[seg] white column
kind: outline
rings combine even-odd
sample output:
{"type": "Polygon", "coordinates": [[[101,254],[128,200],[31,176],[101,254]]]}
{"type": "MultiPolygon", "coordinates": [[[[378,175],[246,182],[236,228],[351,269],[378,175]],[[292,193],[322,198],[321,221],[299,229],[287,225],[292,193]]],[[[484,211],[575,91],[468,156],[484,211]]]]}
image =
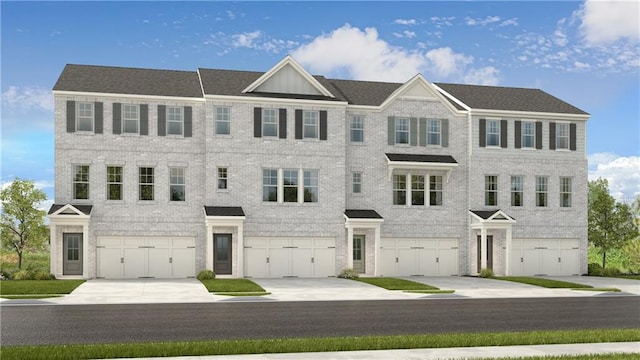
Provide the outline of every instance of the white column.
{"type": "Polygon", "coordinates": [[[238,268],[237,273],[238,278],[244,278],[244,246],[243,229],[243,225],[244,224],[240,223],[237,228],[238,235],[237,244],[237,264],[238,268]]]}
{"type": "Polygon", "coordinates": [[[379,224],[374,230],[374,247],[375,245],[374,252],[374,276],[378,276],[379,259],[380,245],[380,234],[381,228],[379,224]]]}
{"type": "Polygon", "coordinates": [[[353,269],[353,227],[351,226],[347,226],[347,257],[346,268],[351,269],[353,269]]]}
{"type": "Polygon", "coordinates": [[[484,226],[482,227],[481,228],[481,245],[479,250],[481,255],[481,268],[477,270],[479,271],[487,267],[487,230],[484,226]]]}
{"type": "Polygon", "coordinates": [[[283,174],[283,170],[284,169],[280,168],[277,171],[277,178],[278,176],[277,183],[278,183],[277,190],[277,202],[279,203],[283,203],[284,201],[284,188],[283,190],[284,183],[283,174]]]}
{"type": "Polygon", "coordinates": [[[59,239],[56,236],[56,225],[50,221],[49,229],[50,227],[50,273],[55,275],[57,277],[62,274],[57,273],[57,263],[56,259],[60,257],[58,253],[59,249],[58,243],[59,239]]]}
{"type": "Polygon", "coordinates": [[[505,264],[505,276],[509,276],[511,273],[511,265],[510,267],[511,258],[512,236],[512,229],[511,225],[509,225],[506,230],[506,247],[505,251],[506,255],[505,264]]]}
{"type": "Polygon", "coordinates": [[[207,228],[205,236],[205,240],[206,246],[205,244],[206,258],[206,269],[211,270],[213,270],[213,246],[212,242],[213,226],[209,224],[207,224],[206,228],[207,228]]]}
{"type": "MultiPolygon", "coordinates": [[[[88,256],[89,252],[88,245],[89,236],[88,225],[88,220],[87,223],[83,224],[83,267],[82,276],[84,279],[88,279],[88,256]]],[[[98,253],[94,251],[94,255],[98,253]]],[[[94,278],[95,276],[97,274],[94,274],[94,278]]]]}

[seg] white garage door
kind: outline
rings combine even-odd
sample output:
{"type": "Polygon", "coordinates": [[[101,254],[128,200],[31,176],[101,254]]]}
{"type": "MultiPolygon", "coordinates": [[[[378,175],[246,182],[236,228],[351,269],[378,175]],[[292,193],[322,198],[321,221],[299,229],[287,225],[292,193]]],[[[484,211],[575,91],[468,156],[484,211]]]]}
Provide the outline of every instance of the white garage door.
{"type": "Polygon", "coordinates": [[[127,278],[183,278],[195,276],[195,238],[157,238],[135,237],[97,237],[97,277],[110,279],[127,278]]]}
{"type": "Polygon", "coordinates": [[[254,278],[305,277],[322,277],[335,276],[335,239],[329,239],[325,238],[315,239],[271,238],[245,238],[244,260],[245,264],[245,275],[254,278]]]}
{"type": "Polygon", "coordinates": [[[578,275],[580,266],[579,249],[579,243],[578,239],[514,239],[512,242],[513,249],[511,253],[511,273],[514,275],[523,275],[527,276],[536,275],[578,275]]]}
{"type": "Polygon", "coordinates": [[[455,239],[408,239],[381,239],[380,260],[381,261],[379,269],[382,276],[446,276],[458,274],[458,241],[455,239]]]}

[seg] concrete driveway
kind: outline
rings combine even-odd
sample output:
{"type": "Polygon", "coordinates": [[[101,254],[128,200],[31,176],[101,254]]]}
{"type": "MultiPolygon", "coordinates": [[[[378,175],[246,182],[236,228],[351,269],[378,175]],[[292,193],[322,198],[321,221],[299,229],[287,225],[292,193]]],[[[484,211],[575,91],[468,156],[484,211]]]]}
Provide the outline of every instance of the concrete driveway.
{"type": "Polygon", "coordinates": [[[640,295],[640,281],[638,280],[627,279],[608,277],[582,276],[559,276],[557,277],[545,277],[545,278],[563,281],[578,283],[592,286],[595,288],[617,288],[626,293],[640,295]]]}

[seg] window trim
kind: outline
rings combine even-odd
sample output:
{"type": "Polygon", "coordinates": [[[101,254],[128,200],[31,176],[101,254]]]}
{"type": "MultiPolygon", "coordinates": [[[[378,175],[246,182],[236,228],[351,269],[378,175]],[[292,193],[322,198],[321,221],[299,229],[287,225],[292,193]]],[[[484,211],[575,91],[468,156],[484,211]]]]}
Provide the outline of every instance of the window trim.
{"type": "Polygon", "coordinates": [[[231,108],[228,106],[214,106],[214,135],[231,135],[231,108]],[[226,124],[227,133],[222,132],[218,132],[218,124],[226,124]]]}
{"type": "Polygon", "coordinates": [[[358,171],[354,171],[353,173],[352,171],[352,194],[362,195],[362,172],[358,171]],[[356,191],[356,186],[358,187],[358,191],[356,191]]]}
{"type": "Polygon", "coordinates": [[[74,200],[90,200],[90,164],[74,164],[72,168],[73,169],[72,180],[72,196],[74,200]],[[82,198],[77,197],[78,192],[76,186],[82,184],[86,184],[86,197],[82,198]],[[76,180],[78,175],[82,176],[83,174],[86,175],[86,180],[76,180]],[[86,173],[78,173],[78,169],[86,166],[86,173]]]}
{"type": "Polygon", "coordinates": [[[302,170],[301,173],[303,178],[302,191],[303,192],[302,199],[299,199],[299,202],[308,203],[315,203],[319,202],[319,174],[318,170],[302,170]],[[307,195],[308,193],[316,196],[315,197],[311,197],[311,201],[307,201],[307,195]]]}
{"type": "Polygon", "coordinates": [[[184,136],[185,130],[185,122],[184,107],[180,106],[166,106],[166,134],[169,136],[184,136]],[[171,120],[171,116],[177,114],[171,114],[171,110],[176,110],[174,109],[179,109],[180,119],[179,123],[180,125],[180,133],[171,133],[171,123],[178,123],[178,120],[171,120]]]}
{"type": "Polygon", "coordinates": [[[560,198],[559,207],[564,209],[573,208],[573,177],[565,176],[561,176],[559,182],[559,194],[560,198]],[[568,180],[568,189],[565,188],[565,184],[563,184],[563,180],[568,180]],[[566,196],[568,200],[568,205],[565,205],[564,196],[566,196]]]}
{"type": "Polygon", "coordinates": [[[320,112],[316,110],[303,110],[302,117],[302,134],[303,139],[313,139],[320,140],[320,112]],[[307,129],[310,128],[315,132],[315,136],[307,136],[307,129]],[[315,124],[307,124],[308,120],[315,120],[315,124]],[[311,113],[315,115],[315,117],[311,116],[310,118],[311,113]]]}
{"type": "Polygon", "coordinates": [[[548,197],[549,185],[549,180],[548,176],[536,176],[535,192],[536,196],[536,207],[548,207],[549,205],[548,197]],[[544,205],[540,200],[544,199],[544,205]],[[539,197],[544,194],[543,198],[539,197]],[[541,180],[545,180],[542,183],[541,180]],[[544,184],[544,190],[542,187],[544,184]]]}
{"type": "Polygon", "coordinates": [[[484,206],[498,206],[498,175],[485,175],[484,188],[484,206]],[[492,204],[490,200],[493,193],[493,198],[494,200],[492,204]],[[489,181],[493,179],[495,181],[489,181]]]}
{"type": "Polygon", "coordinates": [[[520,147],[523,149],[536,149],[536,122],[534,121],[523,120],[521,123],[521,142],[520,147]],[[527,125],[531,126],[532,133],[527,135],[525,129],[526,129],[527,125]],[[527,146],[526,138],[530,138],[531,142],[531,146],[527,146]]]}
{"type": "Polygon", "coordinates": [[[350,128],[349,126],[350,134],[350,142],[353,143],[360,144],[364,143],[364,121],[365,115],[352,115],[350,121],[350,128]],[[360,140],[354,140],[354,133],[360,132],[360,140]]]}
{"type": "Polygon", "coordinates": [[[407,184],[407,174],[393,174],[392,183],[392,187],[393,205],[400,206],[407,206],[407,195],[408,191],[407,184]],[[404,187],[400,187],[400,185],[404,185],[404,187]],[[403,192],[403,196],[399,195],[403,192]],[[395,201],[398,200],[398,202],[395,201]]]}
{"type": "Polygon", "coordinates": [[[512,175],[510,178],[510,188],[511,198],[510,203],[511,207],[524,207],[524,176],[520,175],[512,175]],[[519,193],[519,205],[515,203],[515,195],[519,193]],[[514,183],[514,180],[520,180],[518,181],[514,183]]]}
{"type": "Polygon", "coordinates": [[[429,201],[428,206],[444,206],[444,190],[443,175],[429,175],[429,201]],[[436,188],[432,188],[434,184],[436,188]],[[432,198],[435,194],[435,199],[432,198]],[[435,182],[432,180],[436,180],[435,182]],[[438,194],[440,195],[438,198],[438,194]],[[438,187],[439,184],[439,189],[438,187]]]}
{"type": "Polygon", "coordinates": [[[569,122],[555,121],[555,150],[564,151],[569,151],[571,148],[571,123],[569,122]],[[566,136],[560,136],[560,127],[566,127],[566,136]],[[560,139],[566,139],[566,147],[560,147],[560,139]]]}
{"type": "Polygon", "coordinates": [[[500,148],[501,146],[501,120],[499,119],[495,119],[487,118],[486,121],[486,131],[485,138],[486,136],[485,143],[487,148],[500,148]],[[497,144],[491,144],[489,140],[492,135],[498,136],[497,137],[497,144]],[[497,133],[495,132],[490,132],[492,123],[496,123],[497,125],[497,133]]]}
{"type": "Polygon", "coordinates": [[[124,171],[123,166],[119,165],[107,165],[106,168],[106,201],[120,201],[124,200],[124,171]],[[111,199],[111,187],[114,186],[119,187],[119,192],[120,198],[116,199],[111,199]],[[114,170],[119,168],[120,172],[119,174],[115,173],[111,173],[110,170],[114,170]],[[112,180],[112,176],[116,177],[119,177],[119,181],[115,180],[112,180]]]}
{"type": "Polygon", "coordinates": [[[300,186],[299,177],[299,169],[282,169],[282,191],[283,195],[282,202],[287,203],[295,203],[299,202],[299,190],[300,186]],[[287,197],[287,193],[291,193],[295,194],[295,199],[291,199],[287,197]],[[291,184],[285,183],[286,180],[292,180],[295,182],[291,184]],[[295,191],[287,191],[287,189],[295,189],[295,191]]]}
{"type": "Polygon", "coordinates": [[[426,140],[427,145],[438,146],[442,146],[442,123],[441,119],[427,119],[426,134],[426,140]],[[437,143],[432,143],[431,140],[431,135],[433,134],[437,135],[437,143]],[[438,131],[436,132],[432,131],[432,124],[437,124],[438,131]]]}
{"type": "Polygon", "coordinates": [[[279,182],[280,174],[279,176],[280,170],[273,168],[262,168],[262,203],[269,203],[273,202],[278,203],[279,201],[279,186],[280,180],[279,182]],[[265,197],[265,195],[271,195],[271,191],[265,193],[265,188],[275,188],[275,199],[271,200],[269,196],[265,197]],[[274,179],[273,172],[275,172],[275,184],[271,183],[265,183],[267,172],[270,172],[268,179],[274,179]]]}
{"type": "Polygon", "coordinates": [[[138,201],[155,201],[155,168],[150,166],[138,166],[138,201]],[[151,199],[143,199],[143,187],[151,187],[151,199]],[[151,174],[145,173],[147,174],[142,174],[142,169],[151,170],[151,174]],[[150,182],[142,182],[143,177],[147,181],[150,177],[151,181],[150,182]]]}
{"type": "Polygon", "coordinates": [[[279,138],[279,109],[273,108],[262,108],[261,134],[262,137],[273,138],[279,138]],[[275,127],[275,134],[271,135],[267,135],[265,129],[267,125],[275,127]],[[267,119],[271,118],[270,116],[266,116],[268,112],[272,112],[276,115],[273,119],[273,123],[267,123],[267,119]]]}
{"type": "Polygon", "coordinates": [[[179,167],[169,167],[169,202],[186,202],[186,167],[179,167]],[[173,191],[174,187],[181,187],[183,194],[183,198],[174,200],[173,195],[173,191]],[[182,180],[182,182],[174,182],[174,178],[176,180],[182,180]],[[174,170],[180,173],[173,175],[174,170]]]}
{"type": "Polygon", "coordinates": [[[126,104],[121,104],[121,128],[120,130],[122,134],[126,134],[139,135],[140,133],[140,126],[141,110],[139,104],[128,104],[124,103],[126,104]],[[133,107],[136,111],[137,118],[130,118],[125,116],[126,112],[125,109],[128,107],[133,107]],[[136,132],[126,131],[126,122],[135,122],[136,126],[136,132]]]}
{"type": "Polygon", "coordinates": [[[395,144],[398,145],[409,145],[410,143],[410,124],[411,122],[409,117],[396,117],[394,120],[395,140],[395,144]],[[399,142],[399,137],[401,133],[406,133],[406,142],[399,142]],[[405,122],[406,120],[406,130],[399,130],[399,125],[401,122],[405,122]]]}
{"type": "MultiPolygon", "coordinates": [[[[76,102],[75,107],[76,107],[75,112],[75,120],[76,132],[87,133],[93,133],[95,130],[95,103],[91,102],[76,102]],[[80,107],[85,106],[90,106],[91,116],[85,115],[81,115],[81,111],[80,107]],[[91,130],[83,130],[80,125],[83,120],[88,122],[91,126],[91,130]]],[[[86,109],[83,111],[87,111],[86,109]]]]}
{"type": "Polygon", "coordinates": [[[224,166],[220,167],[217,167],[216,173],[217,177],[217,190],[228,190],[228,167],[224,166]]]}

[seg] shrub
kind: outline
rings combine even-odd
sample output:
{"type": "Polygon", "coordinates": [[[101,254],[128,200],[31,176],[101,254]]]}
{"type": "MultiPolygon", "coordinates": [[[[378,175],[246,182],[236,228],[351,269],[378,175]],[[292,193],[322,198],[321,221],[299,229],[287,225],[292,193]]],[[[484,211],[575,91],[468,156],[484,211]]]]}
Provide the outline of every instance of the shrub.
{"type": "Polygon", "coordinates": [[[33,275],[33,274],[31,271],[27,270],[17,270],[13,275],[13,279],[16,280],[31,280],[33,275]]]}
{"type": "Polygon", "coordinates": [[[602,266],[598,263],[589,263],[588,266],[588,275],[591,276],[603,276],[604,274],[604,272],[602,266]]]}
{"type": "Polygon", "coordinates": [[[612,268],[608,268],[604,269],[603,275],[609,277],[613,277],[621,274],[621,271],[618,269],[614,267],[610,267],[612,268]]]}
{"type": "Polygon", "coordinates": [[[206,280],[215,279],[215,274],[213,271],[209,270],[203,270],[199,272],[196,278],[199,280],[206,280]]]}
{"type": "Polygon", "coordinates": [[[349,268],[348,269],[344,269],[338,276],[339,278],[350,279],[359,278],[359,276],[358,272],[353,269],[349,268]]]}
{"type": "Polygon", "coordinates": [[[484,278],[490,278],[494,276],[494,273],[492,269],[487,268],[483,268],[480,273],[479,276],[479,277],[484,278]]]}
{"type": "Polygon", "coordinates": [[[10,272],[6,270],[0,270],[0,280],[10,280],[14,277],[13,276],[12,272],[10,272]]]}
{"type": "Polygon", "coordinates": [[[44,269],[40,268],[35,270],[34,270],[32,274],[32,280],[54,280],[55,276],[44,269]]]}

